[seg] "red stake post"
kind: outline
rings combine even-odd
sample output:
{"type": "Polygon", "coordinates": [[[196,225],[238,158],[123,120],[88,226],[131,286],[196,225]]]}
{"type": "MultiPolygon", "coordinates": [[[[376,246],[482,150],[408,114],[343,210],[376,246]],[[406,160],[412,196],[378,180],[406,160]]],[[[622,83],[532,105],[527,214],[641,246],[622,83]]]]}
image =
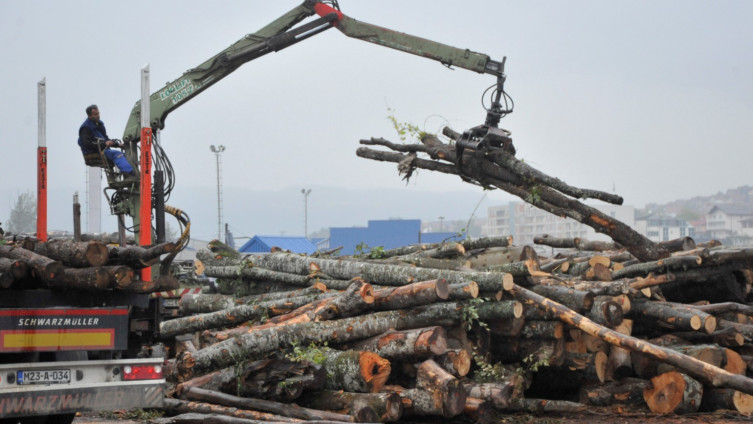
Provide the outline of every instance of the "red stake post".
{"type": "MultiPolygon", "coordinates": [[[[149,68],[147,64],[142,70],[141,85],[142,96],[141,107],[141,134],[140,175],[140,205],[139,220],[140,224],[139,233],[139,243],[142,247],[152,245],[151,231],[152,189],[152,130],[150,126],[149,95],[149,68]]],[[[141,270],[141,275],[142,281],[152,281],[151,267],[146,267],[141,270]]]]}
{"type": "Polygon", "coordinates": [[[42,242],[47,242],[47,159],[46,136],[46,78],[38,83],[38,139],[37,162],[37,227],[36,229],[37,239],[42,242]]]}

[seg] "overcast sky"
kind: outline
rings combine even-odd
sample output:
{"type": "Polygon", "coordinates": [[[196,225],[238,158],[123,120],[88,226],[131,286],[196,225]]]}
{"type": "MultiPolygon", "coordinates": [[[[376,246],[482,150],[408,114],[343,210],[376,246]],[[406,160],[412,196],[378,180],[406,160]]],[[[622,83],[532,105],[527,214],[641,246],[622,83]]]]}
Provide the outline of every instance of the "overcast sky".
{"type": "MultiPolygon", "coordinates": [[[[507,55],[507,90],[515,102],[515,112],[500,123],[512,132],[519,157],[544,172],[579,187],[617,192],[632,206],[711,194],[753,182],[753,1],[467,1],[340,0],[343,12],[353,18],[490,55],[496,61],[507,55]]],[[[398,138],[387,117],[392,107],[397,119],[437,133],[446,124],[459,131],[482,123],[481,94],[495,78],[460,69],[449,70],[439,63],[349,38],[332,29],[289,48],[247,64],[170,115],[160,139],[177,173],[177,185],[170,203],[210,222],[194,222],[197,235],[211,234],[216,227],[215,158],[208,146],[223,144],[223,185],[228,193],[287,193],[298,205],[301,187],[313,188],[310,228],[366,224],[359,216],[358,222],[329,222],[330,205],[315,202],[317,193],[333,188],[375,193],[372,201],[387,205],[392,199],[376,197],[391,190],[439,192],[478,191],[455,177],[423,172],[406,187],[392,165],[355,157],[359,139],[372,137],[398,138]]],[[[85,193],[85,169],[76,140],[86,105],[97,102],[111,137],[120,138],[131,109],[140,95],[140,68],[151,65],[151,92],[297,5],[297,1],[62,1],[0,0],[0,141],[3,153],[0,175],[0,221],[6,221],[17,194],[36,189],[37,82],[46,77],[51,228],[72,229],[70,207],[73,192],[85,193]]],[[[224,212],[251,221],[238,226],[253,233],[296,232],[298,221],[290,229],[275,221],[274,207],[248,198],[224,212]]],[[[410,201],[401,201],[389,215],[412,218],[410,201]]],[[[513,198],[494,192],[486,201],[499,204],[513,198]]],[[[103,223],[116,221],[103,212],[103,223]]]]}

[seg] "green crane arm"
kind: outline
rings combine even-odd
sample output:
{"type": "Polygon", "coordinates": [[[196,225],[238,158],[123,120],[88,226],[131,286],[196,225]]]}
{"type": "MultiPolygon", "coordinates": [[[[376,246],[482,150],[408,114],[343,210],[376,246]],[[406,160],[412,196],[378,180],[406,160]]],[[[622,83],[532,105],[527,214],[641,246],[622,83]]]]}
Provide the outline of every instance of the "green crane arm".
{"type": "MultiPolygon", "coordinates": [[[[150,124],[152,128],[162,129],[167,115],[217,82],[230,74],[243,64],[271,52],[275,52],[332,27],[329,23],[336,19],[335,15],[327,16],[294,29],[289,30],[295,25],[314,14],[314,1],[307,0],[255,33],[249,34],[195,68],[189,69],[178,78],[170,82],[150,95],[150,124]]],[[[137,142],[140,137],[140,101],[137,101],[128,119],[122,140],[128,143],[137,142]]]]}

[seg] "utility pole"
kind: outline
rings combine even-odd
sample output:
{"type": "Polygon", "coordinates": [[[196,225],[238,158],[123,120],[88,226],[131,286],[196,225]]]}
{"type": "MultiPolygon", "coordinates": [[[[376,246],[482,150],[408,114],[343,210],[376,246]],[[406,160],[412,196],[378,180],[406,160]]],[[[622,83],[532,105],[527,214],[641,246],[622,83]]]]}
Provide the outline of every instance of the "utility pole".
{"type": "Polygon", "coordinates": [[[225,146],[221,145],[217,146],[211,145],[210,150],[215,153],[216,159],[217,185],[217,198],[218,228],[217,239],[221,241],[223,240],[222,235],[222,203],[221,180],[221,163],[220,154],[225,151],[225,146]]]}
{"type": "Polygon", "coordinates": [[[303,194],[304,200],[304,237],[308,238],[307,223],[307,199],[311,192],[311,189],[302,189],[301,192],[303,194]]]}

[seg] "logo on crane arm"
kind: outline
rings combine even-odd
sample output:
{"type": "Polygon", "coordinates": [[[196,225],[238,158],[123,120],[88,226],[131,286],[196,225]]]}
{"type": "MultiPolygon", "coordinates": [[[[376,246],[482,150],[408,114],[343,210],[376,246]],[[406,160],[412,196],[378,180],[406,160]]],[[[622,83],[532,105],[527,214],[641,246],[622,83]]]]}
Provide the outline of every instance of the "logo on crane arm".
{"type": "Polygon", "coordinates": [[[160,92],[160,99],[163,101],[169,99],[171,99],[172,104],[176,104],[181,101],[185,99],[189,95],[195,91],[194,86],[192,82],[189,78],[184,78],[179,81],[174,83],[166,88],[160,92]]]}

